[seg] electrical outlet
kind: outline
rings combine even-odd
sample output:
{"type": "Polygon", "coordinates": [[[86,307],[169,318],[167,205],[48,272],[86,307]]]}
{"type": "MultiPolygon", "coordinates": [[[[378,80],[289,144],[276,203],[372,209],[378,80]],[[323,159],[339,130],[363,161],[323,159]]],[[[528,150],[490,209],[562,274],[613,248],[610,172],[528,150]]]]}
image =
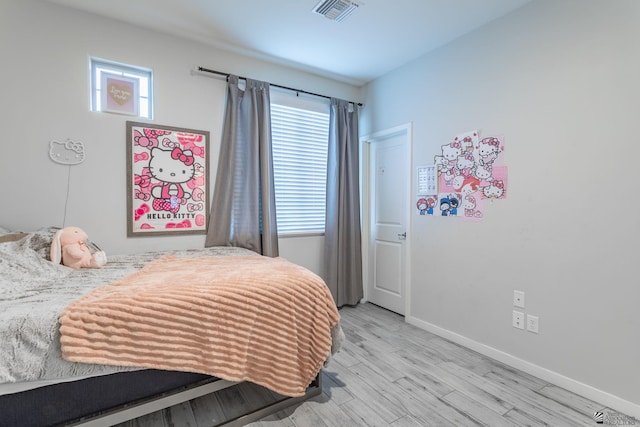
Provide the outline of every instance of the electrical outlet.
{"type": "Polygon", "coordinates": [[[525,306],[525,296],[523,291],[514,290],[513,301],[513,305],[517,307],[524,308],[525,306]]]}
{"type": "Polygon", "coordinates": [[[524,330],[525,325],[524,324],[524,313],[514,310],[513,313],[512,321],[513,327],[524,330]]]}
{"type": "Polygon", "coordinates": [[[538,316],[528,315],[527,316],[527,330],[534,333],[538,333],[539,331],[539,320],[538,316]]]}

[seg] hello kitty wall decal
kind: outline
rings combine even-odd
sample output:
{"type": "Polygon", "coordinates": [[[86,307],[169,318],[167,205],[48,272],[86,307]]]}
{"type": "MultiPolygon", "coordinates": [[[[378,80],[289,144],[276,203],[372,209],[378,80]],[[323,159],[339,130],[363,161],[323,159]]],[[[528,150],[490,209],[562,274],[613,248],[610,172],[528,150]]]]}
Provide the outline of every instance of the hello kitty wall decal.
{"type": "Polygon", "coordinates": [[[55,140],[50,140],[49,151],[49,155],[52,161],[59,164],[66,165],[74,165],[82,163],[85,159],[85,149],[84,144],[80,141],[76,141],[68,139],[63,142],[55,140]]]}
{"type": "Polygon", "coordinates": [[[457,217],[467,221],[481,221],[484,215],[484,204],[486,200],[504,199],[507,195],[507,167],[504,163],[503,153],[505,148],[504,135],[480,137],[478,130],[474,130],[456,136],[449,143],[442,145],[440,154],[434,155],[434,165],[419,166],[418,171],[418,192],[416,202],[417,213],[424,216],[457,217]],[[435,185],[426,184],[435,181],[435,185]]]}
{"type": "Polygon", "coordinates": [[[209,132],[143,123],[127,122],[127,233],[128,237],[164,234],[185,234],[206,233],[209,206],[208,193],[209,171],[208,159],[209,149],[209,132]]]}
{"type": "Polygon", "coordinates": [[[56,163],[67,166],[66,191],[63,216],[62,220],[61,227],[65,227],[66,223],[68,202],[70,193],[71,183],[71,166],[79,165],[85,161],[86,156],[84,143],[80,141],[69,139],[65,141],[51,140],[49,143],[49,148],[48,153],[51,160],[56,163]]]}

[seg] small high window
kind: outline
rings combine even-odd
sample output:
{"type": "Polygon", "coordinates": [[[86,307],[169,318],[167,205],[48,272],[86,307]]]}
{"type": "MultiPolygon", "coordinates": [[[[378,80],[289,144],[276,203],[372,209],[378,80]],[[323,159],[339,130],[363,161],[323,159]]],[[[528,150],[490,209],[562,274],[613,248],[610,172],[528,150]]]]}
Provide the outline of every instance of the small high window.
{"type": "Polygon", "coordinates": [[[153,119],[152,70],[95,58],[91,58],[91,110],[98,112],[102,111],[136,116],[148,119],[153,119]]]}

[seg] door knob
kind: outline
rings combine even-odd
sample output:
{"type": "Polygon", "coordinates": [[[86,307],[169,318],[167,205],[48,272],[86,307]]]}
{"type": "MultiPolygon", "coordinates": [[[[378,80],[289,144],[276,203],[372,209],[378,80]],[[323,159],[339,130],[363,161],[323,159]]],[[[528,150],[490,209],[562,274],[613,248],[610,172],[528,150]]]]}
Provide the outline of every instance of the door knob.
{"type": "Polygon", "coordinates": [[[406,240],[406,230],[404,233],[400,234],[397,235],[399,240],[406,240]]]}

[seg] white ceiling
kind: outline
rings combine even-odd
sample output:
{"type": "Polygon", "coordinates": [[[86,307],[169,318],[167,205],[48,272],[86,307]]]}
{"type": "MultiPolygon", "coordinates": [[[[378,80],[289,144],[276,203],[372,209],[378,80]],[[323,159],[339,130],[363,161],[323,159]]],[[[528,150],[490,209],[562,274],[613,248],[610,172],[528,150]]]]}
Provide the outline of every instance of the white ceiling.
{"type": "Polygon", "coordinates": [[[531,0],[362,0],[363,5],[342,22],[336,22],[311,12],[319,0],[46,0],[59,4],[209,44],[216,47],[286,65],[359,86],[380,76],[491,21],[525,5],[531,0]]]}

